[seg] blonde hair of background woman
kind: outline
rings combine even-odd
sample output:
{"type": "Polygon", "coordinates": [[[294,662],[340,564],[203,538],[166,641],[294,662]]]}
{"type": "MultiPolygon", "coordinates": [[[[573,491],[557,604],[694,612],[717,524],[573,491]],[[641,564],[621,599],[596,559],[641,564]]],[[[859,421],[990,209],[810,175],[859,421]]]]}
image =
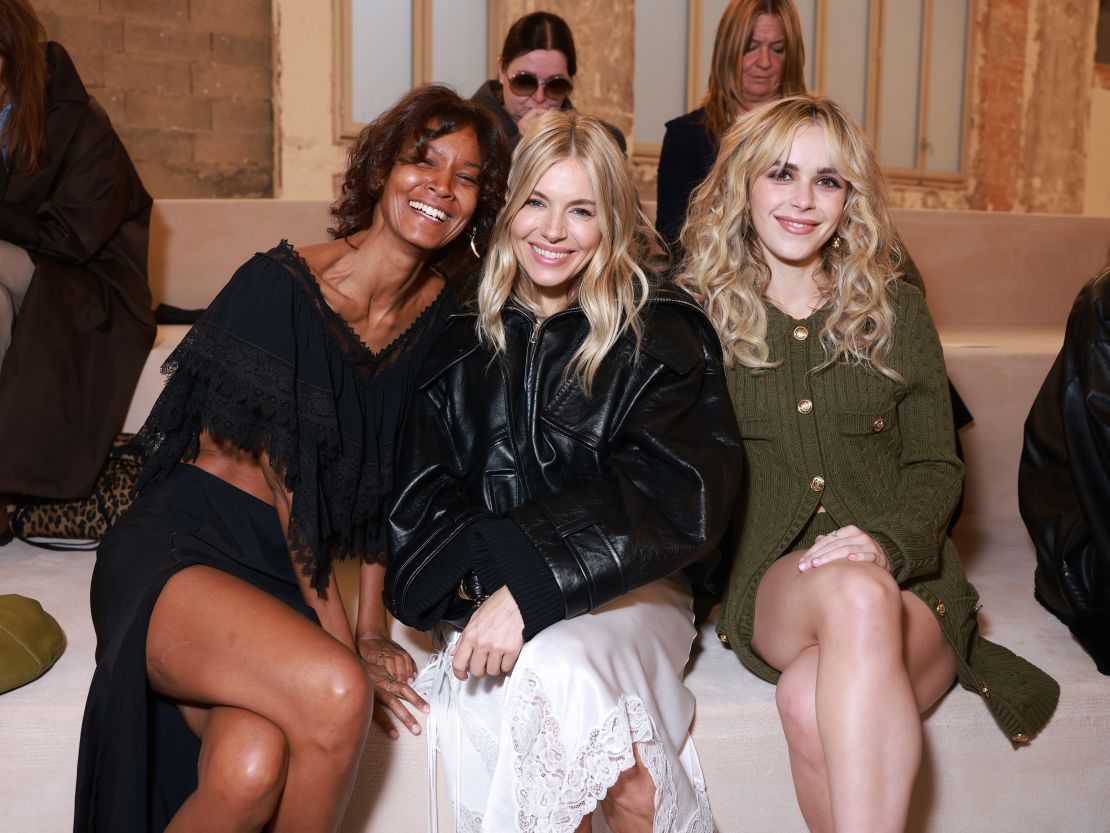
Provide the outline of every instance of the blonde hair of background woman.
{"type": "Polygon", "coordinates": [[[500,312],[512,300],[542,319],[543,313],[530,280],[514,254],[510,232],[512,221],[530,197],[540,179],[553,164],[572,158],[580,162],[592,184],[601,239],[596,253],[578,278],[571,297],[581,308],[589,324],[588,334],[567,365],[566,374],[577,374],[587,393],[604,357],[626,330],[634,333],[638,350],[642,332],[641,311],[646,302],[651,282],[644,268],[655,232],[639,203],[637,192],[622,155],[613,138],[597,119],[572,111],[551,111],[540,118],[515,149],[509,177],[505,204],[495,224],[478,291],[478,336],[498,354],[506,352],[506,340],[500,312]]]}
{"type": "Polygon", "coordinates": [[[882,362],[890,347],[894,325],[891,288],[898,275],[900,251],[885,192],[885,183],[869,141],[849,115],[832,99],[803,95],[774,101],[741,118],[723,138],[718,156],[706,180],[695,190],[680,238],[687,255],[677,281],[700,301],[720,335],[727,365],[739,364],[757,370],[773,368],[766,339],[767,317],[763,295],[771,276],[751,217],[750,196],[753,178],[763,176],[786,160],[798,129],[812,124],[822,127],[831,163],[847,185],[844,210],[835,234],[840,237],[839,249],[828,243],[823,247],[821,267],[826,283],[822,288],[833,306],[820,335],[826,358],[821,368],[840,359],[865,365],[898,382],[902,378],[882,362]]]}
{"type": "Polygon", "coordinates": [[[804,74],[804,46],[800,20],[793,0],[733,0],[721,15],[715,36],[707,92],[703,103],[706,113],[706,127],[715,137],[724,134],[736,119],[741,101],[740,64],[746,49],[751,39],[756,20],[763,13],[779,18],[782,26],[786,42],[780,95],[793,95],[806,93],[804,74]]]}

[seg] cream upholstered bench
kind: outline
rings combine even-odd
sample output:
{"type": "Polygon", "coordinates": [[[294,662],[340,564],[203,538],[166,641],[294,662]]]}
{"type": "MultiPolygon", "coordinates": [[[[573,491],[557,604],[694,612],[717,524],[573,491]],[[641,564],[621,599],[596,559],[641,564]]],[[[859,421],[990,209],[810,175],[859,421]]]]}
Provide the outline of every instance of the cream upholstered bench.
{"type": "MultiPolygon", "coordinates": [[[[925,762],[914,797],[910,833],[971,829],[981,833],[1092,833],[1108,829],[1106,789],[1110,776],[1110,686],[1062,626],[1032,599],[1033,553],[1016,512],[1016,472],[1023,418],[1060,344],[1064,320],[1077,288],[1098,269],[1110,244],[1110,219],[959,212],[903,211],[898,225],[925,277],[952,376],[977,419],[962,435],[968,462],[967,503],[957,536],[962,556],[982,596],[985,632],[1055,674],[1062,686],[1060,705],[1046,731],[1029,746],[1013,751],[974,694],[953,691],[930,714],[925,725],[925,762]]],[[[0,831],[62,831],[70,828],[78,731],[93,660],[94,639],[88,613],[88,588],[93,559],[89,553],[51,553],[14,543],[0,550],[0,590],[37,597],[65,628],[69,646],[57,665],[40,680],[0,697],[0,831]]],[[[687,679],[699,702],[694,732],[720,831],[805,831],[795,804],[772,688],[744,671],[729,652],[717,643],[707,622],[691,663],[687,679]]],[[[156,203],[152,239],[152,285],[155,299],[186,308],[204,306],[241,261],[287,236],[295,245],[324,238],[325,203],[249,201],[161,201],[156,203]]],[[[349,833],[420,831],[426,826],[426,752],[422,738],[405,737],[394,744],[374,729],[343,830],[349,833]]],[[[131,431],[141,423],[162,384],[157,368],[187,328],[161,327],[125,425],[131,431]]],[[[426,639],[398,627],[398,635],[421,659],[428,651],[426,639]]]]}

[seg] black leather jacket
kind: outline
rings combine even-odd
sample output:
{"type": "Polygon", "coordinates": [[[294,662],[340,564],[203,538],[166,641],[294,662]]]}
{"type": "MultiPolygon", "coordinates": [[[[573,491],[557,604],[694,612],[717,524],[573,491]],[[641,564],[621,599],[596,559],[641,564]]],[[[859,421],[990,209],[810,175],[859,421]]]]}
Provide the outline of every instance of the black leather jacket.
{"type": "Polygon", "coordinates": [[[390,523],[391,552],[385,587],[386,600],[395,617],[422,630],[469,612],[457,593],[462,578],[475,575],[486,593],[507,584],[524,616],[526,639],[556,621],[589,612],[639,586],[669,575],[711,552],[726,529],[741,474],[741,446],[721,367],[719,341],[699,306],[676,288],[656,290],[644,311],[644,336],[638,356],[631,335],[621,339],[602,363],[588,397],[574,377],[564,379],[564,368],[588,329],[583,312],[575,306],[551,316],[538,326],[530,313],[511,305],[503,313],[508,351],[498,360],[477,340],[474,313],[456,314],[425,362],[402,439],[390,523]]]}
{"type": "Polygon", "coordinates": [[[1100,673],[1110,675],[1110,407],[1110,267],[1082,288],[1070,312],[1063,347],[1042,386],[1026,420],[1023,451],[1019,471],[1019,510],[1036,548],[1035,595],[1039,601],[1065,623],[1095,661],[1100,673]]]}

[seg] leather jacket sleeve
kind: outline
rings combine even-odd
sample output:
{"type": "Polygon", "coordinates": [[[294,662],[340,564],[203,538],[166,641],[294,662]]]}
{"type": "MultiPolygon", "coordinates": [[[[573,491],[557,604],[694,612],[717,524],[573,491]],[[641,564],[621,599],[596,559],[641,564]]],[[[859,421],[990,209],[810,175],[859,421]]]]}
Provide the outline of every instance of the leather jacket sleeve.
{"type": "Polygon", "coordinates": [[[1110,473],[1110,269],[1081,290],[1071,313],[1063,346],[1032,407],[1025,424],[1024,446],[1019,471],[1019,509],[1036,549],[1035,597],[1066,624],[1093,658],[1102,674],[1110,674],[1110,473]]]}

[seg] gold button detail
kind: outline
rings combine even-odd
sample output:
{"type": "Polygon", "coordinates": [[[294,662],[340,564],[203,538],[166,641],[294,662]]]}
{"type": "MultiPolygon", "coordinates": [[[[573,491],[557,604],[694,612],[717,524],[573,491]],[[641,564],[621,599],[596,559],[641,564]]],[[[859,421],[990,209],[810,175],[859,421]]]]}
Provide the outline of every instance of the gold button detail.
{"type": "Polygon", "coordinates": [[[946,605],[942,602],[938,602],[935,608],[936,615],[940,618],[944,618],[946,614],[946,605]]]}
{"type": "Polygon", "coordinates": [[[991,696],[990,686],[985,682],[980,684],[979,689],[980,694],[982,695],[984,699],[989,700],[991,696]]]}
{"type": "Polygon", "coordinates": [[[1027,743],[1031,740],[1030,736],[1023,733],[1017,733],[1011,736],[1011,742],[1020,744],[1023,743],[1027,743]]]}
{"type": "Polygon", "coordinates": [[[793,336],[795,340],[802,341],[807,340],[809,333],[807,328],[803,326],[798,326],[793,331],[793,336]]]}
{"type": "Polygon", "coordinates": [[[810,489],[815,492],[821,492],[825,487],[825,480],[819,476],[814,476],[811,480],[809,486],[810,489]]]}
{"type": "Polygon", "coordinates": [[[729,643],[729,639],[727,635],[723,633],[718,633],[718,637],[721,643],[728,645],[729,643]]]}
{"type": "Polygon", "coordinates": [[[872,432],[877,433],[883,431],[886,425],[885,420],[881,417],[874,419],[872,426],[872,432]]]}
{"type": "Polygon", "coordinates": [[[797,409],[800,414],[807,415],[813,411],[813,404],[811,400],[806,399],[802,399],[798,401],[797,409]]]}

